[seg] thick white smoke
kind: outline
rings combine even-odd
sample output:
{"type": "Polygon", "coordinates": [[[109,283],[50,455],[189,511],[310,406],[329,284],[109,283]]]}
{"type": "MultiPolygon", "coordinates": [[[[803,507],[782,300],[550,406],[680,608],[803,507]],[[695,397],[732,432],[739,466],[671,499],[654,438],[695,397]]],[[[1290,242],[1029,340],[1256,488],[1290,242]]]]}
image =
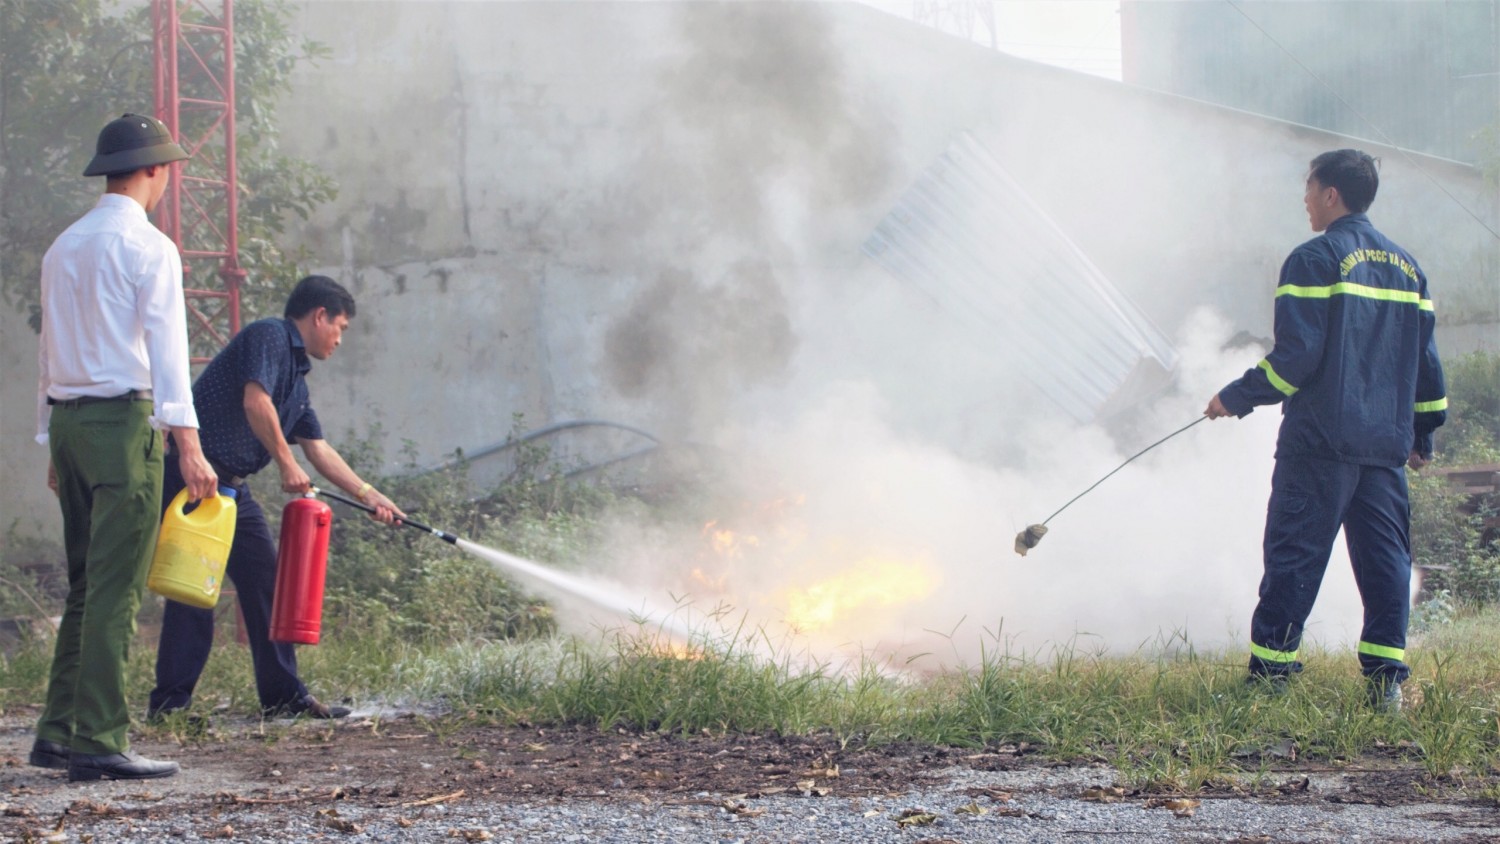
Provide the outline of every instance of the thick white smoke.
{"type": "MultiPolygon", "coordinates": [[[[1026,378],[1013,339],[963,319],[854,251],[897,192],[926,162],[901,162],[877,104],[859,102],[829,21],[817,5],[742,5],[721,16],[685,7],[678,32],[685,48],[661,73],[661,100],[648,116],[652,131],[673,142],[647,148],[620,193],[669,197],[670,214],[637,218],[636,304],[609,326],[599,364],[608,381],[662,432],[706,449],[688,474],[705,499],[700,522],[642,525],[636,513],[623,517],[599,569],[653,603],[681,597],[703,614],[721,605],[776,638],[788,631],[816,653],[932,654],[930,662],[969,661],[998,644],[1032,652],[1068,643],[1120,651],[1184,638],[1200,650],[1244,643],[1261,571],[1260,548],[1278,415],[1274,410],[1197,426],[1141,458],[1057,517],[1043,543],[1023,560],[1011,549],[1016,532],[1046,517],[1143,446],[1197,418],[1213,393],[1256,361],[1258,349],[1225,350],[1230,323],[1204,310],[1177,331],[1180,371],[1171,393],[1131,408],[1128,424],[1078,425],[1041,395],[1026,378]]],[[[1350,640],[1359,620],[1358,601],[1341,552],[1308,631],[1331,645],[1350,640]]]]}
{"type": "MultiPolygon", "coordinates": [[[[688,512],[624,511],[596,566],[622,593],[592,591],[594,604],[643,608],[685,597],[702,613],[726,604],[775,636],[784,624],[821,652],[933,653],[932,661],[972,660],[983,643],[1035,651],[1072,641],[1119,651],[1185,636],[1195,647],[1242,649],[1260,574],[1260,546],[1278,413],[1199,424],[1120,472],[1056,518],[1043,542],[1024,559],[1011,551],[1014,534],[1045,517],[1146,444],[1198,417],[1212,392],[1256,362],[1258,349],[1222,350],[1233,327],[1267,335],[1277,263],[1307,232],[1300,201],[1307,160],[1340,138],[1034,65],[856,5],[808,3],[593,4],[397,2],[360,16],[304,3],[338,50],[306,90],[345,92],[340,97],[302,96],[307,149],[342,171],[346,197],[336,212],[308,222],[314,246],[352,228],[362,242],[343,251],[359,273],[364,346],[332,363],[356,372],[341,397],[356,421],[382,408],[430,454],[495,442],[519,412],[528,426],[600,418],[652,432],[667,444],[659,456],[686,480],[656,489],[696,496],[688,512]],[[1097,426],[1079,425],[1047,401],[1016,354],[1016,328],[1065,326],[1070,302],[1021,263],[966,262],[935,248],[926,278],[865,254],[872,237],[961,137],[983,148],[1052,225],[1028,226],[1026,215],[959,215],[995,197],[982,169],[945,171],[972,191],[938,195],[931,207],[941,241],[1016,256],[1055,228],[1111,283],[1170,335],[1181,360],[1174,387],[1097,426]],[[948,265],[963,295],[935,300],[948,265]],[[385,377],[417,372],[395,394],[385,377]],[[1233,319],[1187,313],[1217,305],[1233,319]]],[[[1442,165],[1421,179],[1415,159],[1388,154],[1378,217],[1415,248],[1438,286],[1440,255],[1468,253],[1449,206],[1478,184],[1442,165]]],[[[1353,641],[1360,614],[1344,554],[1337,550],[1310,633],[1329,645],[1353,641]]]]}
{"type": "MultiPolygon", "coordinates": [[[[1019,460],[1009,465],[977,460],[942,441],[901,429],[897,408],[868,380],[829,381],[815,398],[783,396],[795,413],[763,415],[721,430],[724,482],[738,491],[717,523],[648,529],[622,522],[608,568],[643,595],[676,595],[704,614],[722,603],[779,642],[786,636],[824,656],[925,654],[918,667],[974,661],[984,648],[1045,655],[1058,645],[1118,652],[1190,644],[1201,651],[1243,648],[1261,571],[1260,546],[1279,414],[1267,407],[1242,420],[1205,421],[1150,451],[1058,515],[1042,543],[1023,559],[1011,548],[1016,532],[1041,520],[1147,444],[1197,418],[1213,393],[1255,361],[1256,349],[1223,350],[1229,323],[1209,311],[1199,311],[1177,339],[1183,362],[1175,391],[1140,409],[1139,435],[1118,439],[1100,426],[1068,425],[1055,414],[1018,411],[994,422],[1011,436],[1019,460]]],[[[1337,647],[1357,639],[1361,607],[1340,546],[1308,629],[1310,640],[1337,647]]]]}

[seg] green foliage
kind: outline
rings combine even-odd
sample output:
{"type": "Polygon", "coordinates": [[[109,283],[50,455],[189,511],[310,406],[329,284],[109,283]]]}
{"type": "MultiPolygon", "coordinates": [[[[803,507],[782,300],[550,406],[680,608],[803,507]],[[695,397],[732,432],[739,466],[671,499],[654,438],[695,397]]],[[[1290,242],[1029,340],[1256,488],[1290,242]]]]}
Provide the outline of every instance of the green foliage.
{"type": "Polygon", "coordinates": [[[13,523],[0,546],[0,619],[28,619],[37,621],[60,614],[67,589],[65,552],[57,541],[22,534],[13,523]]]}
{"type": "Polygon", "coordinates": [[[1486,539],[1485,518],[1494,516],[1493,508],[1481,507],[1472,512],[1466,511],[1470,496],[1453,486],[1443,477],[1431,474],[1411,473],[1409,479],[1411,494],[1413,563],[1424,571],[1422,589],[1424,597],[1429,597],[1445,592],[1462,602],[1485,606],[1500,600],[1500,547],[1492,538],[1486,539]]]}
{"type": "MultiPolygon", "coordinates": [[[[10,305],[32,314],[33,326],[39,326],[37,281],[43,254],[57,234],[96,202],[103,181],[81,177],[102,125],[126,111],[150,112],[153,101],[153,46],[149,4],[140,3],[121,9],[107,0],[0,0],[0,148],[0,296],[10,305]]],[[[235,4],[235,23],[240,259],[248,273],[242,303],[246,319],[279,311],[285,293],[296,280],[298,255],[288,253],[275,242],[292,215],[303,217],[336,194],[332,180],[308,163],[279,152],[274,108],[297,64],[327,55],[323,46],[297,41],[288,28],[289,12],[285,0],[242,0],[235,4]]],[[[182,114],[184,139],[206,131],[207,112],[182,114]]],[[[218,287],[211,274],[217,267],[197,267],[189,284],[218,287]]],[[[186,17],[202,13],[194,4],[181,4],[186,17]]],[[[183,95],[204,95],[189,81],[183,95]]],[[[216,153],[207,147],[198,154],[205,159],[216,153]]]]}
{"type": "MultiPolygon", "coordinates": [[[[527,439],[524,415],[516,412],[513,416],[506,447],[513,455],[511,467],[499,488],[485,497],[487,511],[508,525],[522,526],[528,523],[551,523],[550,534],[564,534],[578,531],[581,526],[571,522],[571,517],[596,513],[613,499],[604,486],[570,481],[564,467],[553,461],[550,449],[545,444],[527,439]]],[[[549,541],[542,539],[540,547],[524,546],[507,548],[521,554],[548,551],[549,541]]]]}
{"type": "Polygon", "coordinates": [[[1420,635],[1433,631],[1444,625],[1451,624],[1457,617],[1459,607],[1452,593],[1447,589],[1423,589],[1423,598],[1412,606],[1409,621],[1409,634],[1420,635]]]}
{"type": "Polygon", "coordinates": [[[848,746],[908,741],[963,747],[1027,747],[1051,759],[1110,759],[1126,781],[1145,790],[1180,793],[1231,780],[1252,785],[1292,757],[1338,764],[1401,747],[1437,781],[1459,772],[1479,786],[1494,775],[1488,764],[1500,744],[1493,702],[1500,620],[1492,613],[1464,617],[1453,634],[1435,640],[1414,655],[1408,714],[1395,719],[1371,711],[1352,653],[1310,652],[1314,659],[1283,696],[1244,686],[1242,659],[1199,655],[1189,647],[1174,655],[1081,653],[1065,646],[1043,659],[992,651],[976,666],[920,676],[903,674],[872,662],[858,662],[843,669],[774,652],[758,632],[704,633],[667,647],[655,629],[610,630],[600,642],[460,644],[437,652],[402,653],[402,676],[412,686],[382,687],[382,694],[441,695],[461,718],[488,717],[509,723],[568,724],[675,733],[833,734],[848,746]]]}
{"type": "MultiPolygon", "coordinates": [[[[535,603],[481,565],[457,559],[466,556],[451,546],[419,531],[387,527],[335,503],[337,515],[331,546],[325,617],[346,628],[411,637],[452,641],[470,636],[489,639],[546,632],[549,628],[523,625],[533,614],[527,610],[535,603]]],[[[341,449],[351,464],[417,521],[463,536],[472,536],[481,523],[479,510],[457,493],[461,471],[381,478],[369,467],[368,450],[341,449]]]]}
{"type": "Polygon", "coordinates": [[[0,67],[0,194],[6,198],[0,213],[0,290],[9,304],[35,311],[41,257],[53,238],[96,199],[100,184],[79,176],[93,151],[94,140],[103,124],[123,110],[149,107],[152,82],[150,28],[131,32],[125,19],[107,14],[101,2],[32,2],[28,0],[0,0],[0,51],[6,59],[0,67]]]}
{"type": "MultiPolygon", "coordinates": [[[[1156,793],[1190,793],[1208,784],[1249,790],[1272,789],[1294,759],[1315,765],[1357,764],[1362,757],[1419,767],[1423,787],[1464,788],[1485,796],[1500,793],[1493,761],[1500,747],[1493,679],[1500,674],[1500,615],[1470,612],[1425,638],[1413,654],[1406,710],[1397,718],[1371,710],[1353,652],[1310,649],[1308,669],[1281,695],[1245,683],[1242,657],[1193,651],[1112,655],[1061,648],[1043,658],[989,652],[977,666],[906,675],[869,660],[840,669],[773,650],[759,632],[704,633],[668,646],[654,628],[610,630],[598,641],[559,637],[444,643],[399,634],[334,636],[301,652],[304,677],[326,698],[412,702],[447,710],[431,724],[437,732],[488,722],[564,725],[688,734],[699,732],[835,736],[847,747],[902,742],[995,749],[1064,761],[1109,761],[1125,786],[1156,793]]],[[[202,706],[222,705],[241,718],[256,713],[248,652],[224,639],[197,689],[202,706]]],[[[0,652],[0,711],[39,700],[46,681],[47,643],[37,641],[17,651],[0,652]]],[[[135,648],[127,675],[131,699],[141,699],[150,685],[152,650],[135,648]]]]}
{"type": "Polygon", "coordinates": [[[1450,463],[1500,462],[1500,353],[1477,351],[1471,354],[1444,361],[1449,406],[1446,424],[1435,432],[1434,441],[1437,451],[1444,454],[1450,463]]]}
{"type": "Polygon", "coordinates": [[[19,647],[0,647],[0,715],[6,715],[12,708],[33,706],[36,702],[44,699],[49,676],[52,657],[52,639],[38,637],[20,640],[19,647]]]}
{"type": "Polygon", "coordinates": [[[1474,701],[1447,678],[1451,657],[1437,659],[1433,678],[1419,681],[1422,694],[1412,723],[1415,742],[1422,752],[1423,763],[1429,775],[1436,778],[1459,774],[1470,760],[1481,757],[1492,743],[1485,734],[1490,724],[1484,714],[1487,707],[1476,706],[1474,701]]]}
{"type": "MultiPolygon", "coordinates": [[[[1444,604],[1486,606],[1500,600],[1500,532],[1485,525],[1496,516],[1496,497],[1478,498],[1452,485],[1445,477],[1429,472],[1409,472],[1413,563],[1423,570],[1422,600],[1414,619],[1427,624],[1446,615],[1444,606],[1423,610],[1425,604],[1441,598],[1444,604]]],[[[1447,423],[1436,432],[1435,441],[1439,466],[1500,463],[1500,354],[1479,352],[1444,362],[1449,406],[1447,423]]]]}

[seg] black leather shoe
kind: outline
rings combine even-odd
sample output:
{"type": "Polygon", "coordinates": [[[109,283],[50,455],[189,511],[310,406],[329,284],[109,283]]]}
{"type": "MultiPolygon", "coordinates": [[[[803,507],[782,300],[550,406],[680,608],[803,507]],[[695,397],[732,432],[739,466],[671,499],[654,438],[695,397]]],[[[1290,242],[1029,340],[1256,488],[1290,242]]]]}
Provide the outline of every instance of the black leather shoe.
{"type": "Polygon", "coordinates": [[[68,781],[89,781],[103,778],[119,780],[126,779],[145,779],[167,777],[177,774],[180,768],[177,762],[150,760],[128,751],[122,753],[102,755],[92,755],[73,753],[69,756],[68,771],[68,781]]]}
{"type": "Polygon", "coordinates": [[[36,739],[29,754],[29,764],[36,767],[60,770],[68,769],[69,765],[70,750],[68,746],[48,740],[36,739]]]}
{"type": "Polygon", "coordinates": [[[347,717],[351,711],[348,707],[324,704],[309,694],[299,700],[277,706],[263,709],[263,714],[267,717],[281,718],[302,716],[318,719],[337,719],[347,717]]]}

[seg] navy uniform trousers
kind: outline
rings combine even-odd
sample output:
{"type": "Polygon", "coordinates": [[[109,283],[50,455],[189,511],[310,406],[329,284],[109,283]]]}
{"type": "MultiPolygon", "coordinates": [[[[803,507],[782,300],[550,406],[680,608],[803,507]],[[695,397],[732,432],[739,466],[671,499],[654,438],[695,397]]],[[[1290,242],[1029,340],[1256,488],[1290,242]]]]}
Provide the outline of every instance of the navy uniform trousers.
{"type": "Polygon", "coordinates": [[[1316,599],[1338,530],[1343,528],[1354,575],[1364,606],[1364,622],[1357,653],[1364,676],[1386,683],[1401,683],[1410,675],[1404,656],[1410,597],[1411,560],[1409,538],[1409,498],[1404,467],[1367,466],[1312,458],[1277,458],[1264,537],[1264,573],[1259,592],[1260,599],[1252,618],[1250,671],[1254,674],[1288,674],[1301,669],[1297,656],[1304,625],[1316,599]]]}
{"type": "MultiPolygon", "coordinates": [[[[234,585],[244,619],[260,704],[265,709],[298,702],[309,692],[298,676],[294,645],[269,641],[269,632],[277,567],[277,548],[261,507],[245,483],[234,486],[236,493],[237,520],[225,575],[234,585]]],[[[149,712],[166,712],[187,707],[210,654],[214,633],[214,611],[166,600],[156,666],[156,685],[149,697],[149,712]]],[[[163,511],[185,486],[175,454],[167,456],[164,468],[163,511]]]]}

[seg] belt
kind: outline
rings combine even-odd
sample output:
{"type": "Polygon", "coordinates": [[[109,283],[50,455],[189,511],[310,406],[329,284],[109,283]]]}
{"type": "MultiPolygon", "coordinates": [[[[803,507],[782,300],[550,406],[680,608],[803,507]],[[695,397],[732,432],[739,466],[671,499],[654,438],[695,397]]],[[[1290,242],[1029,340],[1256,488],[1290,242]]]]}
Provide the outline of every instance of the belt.
{"type": "MultiPolygon", "coordinates": [[[[239,488],[247,481],[245,477],[234,475],[229,472],[218,463],[210,459],[208,463],[215,473],[221,485],[239,488]]],[[[167,458],[180,463],[180,455],[176,452],[175,445],[167,453],[167,458]]]]}
{"type": "Polygon", "coordinates": [[[131,390],[116,396],[99,397],[93,396],[83,396],[71,399],[56,399],[50,396],[46,399],[47,405],[73,409],[84,405],[102,402],[127,401],[153,401],[153,392],[150,388],[142,390],[131,390]]]}
{"type": "Polygon", "coordinates": [[[231,474],[215,461],[209,460],[210,467],[214,470],[219,479],[220,483],[232,487],[241,487],[247,478],[231,474]]]}

